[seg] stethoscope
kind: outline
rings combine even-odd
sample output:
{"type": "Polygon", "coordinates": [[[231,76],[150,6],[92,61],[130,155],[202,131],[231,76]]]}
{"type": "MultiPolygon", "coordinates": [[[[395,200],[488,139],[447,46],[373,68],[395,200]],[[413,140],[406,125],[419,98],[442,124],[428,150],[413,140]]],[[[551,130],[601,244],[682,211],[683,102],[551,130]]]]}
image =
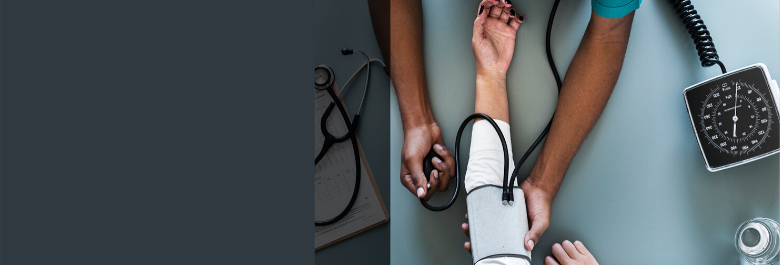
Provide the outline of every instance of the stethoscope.
{"type": "Polygon", "coordinates": [[[348,55],[357,52],[364,56],[366,62],[357,69],[347,81],[337,95],[334,88],[335,82],[335,75],[332,69],[326,64],[321,64],[315,67],[314,77],[315,81],[315,89],[322,90],[326,90],[333,100],[329,105],[321,118],[320,129],[324,137],[324,141],[321,149],[319,153],[315,158],[315,167],[325,155],[330,148],[335,144],[351,139],[356,168],[354,189],[349,202],[343,210],[336,216],[330,219],[323,221],[315,221],[315,226],[324,226],[332,224],[343,218],[353,206],[358,194],[360,185],[360,160],[359,149],[357,144],[356,135],[357,126],[365,99],[370,77],[370,62],[379,62],[384,68],[387,74],[387,67],[380,59],[370,59],[363,51],[354,51],[351,49],[342,49],[342,55],[348,55]],[[360,105],[358,110],[351,122],[343,104],[340,100],[341,94],[347,90],[349,84],[352,80],[363,68],[366,68],[366,80],[360,105]],[[337,107],[347,127],[348,132],[340,136],[335,136],[327,130],[327,120],[334,108],[337,107]]]}

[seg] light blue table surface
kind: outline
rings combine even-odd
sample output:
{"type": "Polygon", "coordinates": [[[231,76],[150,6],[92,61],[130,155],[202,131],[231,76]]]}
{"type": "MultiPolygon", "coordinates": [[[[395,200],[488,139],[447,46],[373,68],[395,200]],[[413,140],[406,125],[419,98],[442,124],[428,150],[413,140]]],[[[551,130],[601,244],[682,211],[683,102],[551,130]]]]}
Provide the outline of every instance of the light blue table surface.
{"type": "MultiPolygon", "coordinates": [[[[543,257],[549,255],[552,244],[566,239],[583,241],[601,264],[739,264],[733,241],[735,230],[741,222],[759,216],[780,219],[779,156],[772,156],[756,162],[715,173],[706,170],[686,112],[682,94],[684,88],[719,74],[717,67],[701,68],[692,42],[668,1],[644,1],[635,17],[629,46],[620,78],[605,110],[573,161],[553,205],[552,223],[532,253],[534,264],[542,264],[543,257]]],[[[457,128],[464,118],[473,112],[475,75],[474,59],[470,42],[478,1],[455,1],[429,0],[424,2],[424,31],[426,72],[433,113],[442,129],[446,145],[453,149],[457,128]]],[[[441,213],[428,212],[398,181],[403,135],[395,93],[391,91],[390,113],[391,123],[391,263],[396,264],[470,264],[470,255],[461,247],[467,238],[459,228],[467,209],[462,195],[451,209],[441,213]]],[[[526,14],[526,20],[520,29],[513,62],[507,74],[514,155],[517,160],[547,123],[557,101],[555,85],[545,57],[544,39],[546,24],[553,1],[514,1],[519,11],[526,14]]],[[[722,61],[731,70],[759,62],[766,64],[774,78],[780,78],[780,3],[775,0],[747,1],[710,0],[693,2],[712,33],[722,61]]],[[[590,0],[562,0],[555,23],[552,50],[562,77],[577,48],[590,16],[590,0]]],[[[463,138],[463,172],[466,164],[470,134],[468,129],[463,138]]],[[[521,177],[529,174],[538,150],[520,170],[521,177]]],[[[451,194],[451,190],[434,198],[438,204],[451,194]]]]}

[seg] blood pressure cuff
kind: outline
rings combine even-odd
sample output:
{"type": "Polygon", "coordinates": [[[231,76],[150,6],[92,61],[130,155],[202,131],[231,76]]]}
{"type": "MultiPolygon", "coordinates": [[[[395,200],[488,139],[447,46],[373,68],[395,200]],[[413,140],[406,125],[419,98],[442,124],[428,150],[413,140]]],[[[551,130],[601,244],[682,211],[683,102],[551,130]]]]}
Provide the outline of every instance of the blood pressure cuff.
{"type": "MultiPolygon", "coordinates": [[[[472,251],[473,263],[477,265],[530,265],[530,252],[525,250],[523,240],[528,230],[528,224],[523,192],[519,187],[515,186],[514,191],[515,200],[513,205],[503,205],[501,198],[503,179],[503,149],[497,133],[488,121],[481,120],[473,124],[468,165],[464,181],[467,193],[466,197],[469,220],[469,229],[472,251]]],[[[510,127],[505,121],[495,120],[509,146],[511,146],[510,127]]],[[[514,167],[511,148],[509,148],[509,172],[513,171],[514,167]]]]}
{"type": "Polygon", "coordinates": [[[643,0],[591,0],[592,10],[598,15],[607,18],[619,18],[624,16],[638,9],[642,1],[643,0]]]}
{"type": "Polygon", "coordinates": [[[473,189],[468,193],[466,198],[473,263],[481,265],[486,264],[531,264],[531,253],[524,248],[524,238],[529,229],[523,191],[519,188],[514,187],[514,196],[519,199],[510,204],[504,205],[501,200],[502,187],[494,185],[484,185],[473,189]],[[500,258],[503,262],[495,260],[500,258]]]}

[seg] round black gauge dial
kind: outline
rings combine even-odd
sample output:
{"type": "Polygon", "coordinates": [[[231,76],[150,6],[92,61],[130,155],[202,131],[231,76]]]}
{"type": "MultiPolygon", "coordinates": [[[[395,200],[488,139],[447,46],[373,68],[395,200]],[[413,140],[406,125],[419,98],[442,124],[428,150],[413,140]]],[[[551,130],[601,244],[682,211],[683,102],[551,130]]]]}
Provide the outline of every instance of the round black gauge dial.
{"type": "Polygon", "coordinates": [[[709,143],[722,152],[737,156],[746,155],[760,147],[772,130],[774,103],[766,98],[766,93],[761,91],[753,84],[738,80],[732,80],[720,84],[707,95],[699,115],[702,131],[709,143]]]}
{"type": "Polygon", "coordinates": [[[711,171],[716,171],[750,162],[780,152],[780,122],[775,101],[777,91],[765,65],[757,64],[724,74],[685,89],[684,95],[688,112],[696,137],[707,167],[711,171]]]}

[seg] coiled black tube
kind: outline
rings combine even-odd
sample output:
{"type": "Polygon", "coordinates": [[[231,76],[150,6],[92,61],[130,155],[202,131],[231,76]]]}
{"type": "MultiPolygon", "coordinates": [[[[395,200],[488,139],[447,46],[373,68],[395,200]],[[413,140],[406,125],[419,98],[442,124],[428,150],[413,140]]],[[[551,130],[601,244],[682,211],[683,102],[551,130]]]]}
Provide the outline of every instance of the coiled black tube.
{"type": "Polygon", "coordinates": [[[711,36],[701,17],[695,9],[690,0],[671,0],[676,12],[688,31],[696,46],[701,63],[703,67],[709,67],[715,65],[719,65],[723,73],[727,72],[724,64],[720,61],[711,36]]]}

